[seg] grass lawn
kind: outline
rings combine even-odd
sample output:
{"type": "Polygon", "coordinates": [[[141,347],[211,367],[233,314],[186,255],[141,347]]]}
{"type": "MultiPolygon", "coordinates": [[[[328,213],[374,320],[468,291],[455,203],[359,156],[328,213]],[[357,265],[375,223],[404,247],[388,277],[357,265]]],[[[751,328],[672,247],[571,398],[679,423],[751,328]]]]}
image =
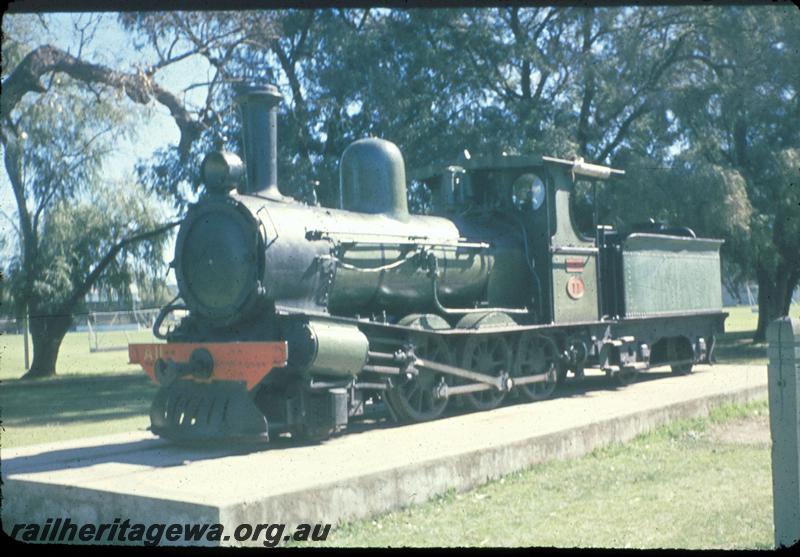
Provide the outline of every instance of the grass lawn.
{"type": "MultiPolygon", "coordinates": [[[[56,372],[61,376],[131,373],[141,372],[140,366],[128,364],[127,348],[121,350],[90,352],[89,334],[85,332],[70,332],[65,336],[59,353],[56,372]]],[[[24,373],[24,352],[23,335],[0,335],[0,380],[19,379],[24,373]]],[[[98,348],[127,347],[128,342],[158,342],[149,330],[140,331],[115,331],[99,333],[98,348]]]]}
{"type": "MultiPolygon", "coordinates": [[[[752,311],[751,306],[724,307],[722,310],[730,314],[725,323],[726,333],[740,333],[745,332],[752,333],[757,328],[758,314],[752,311]]],[[[800,305],[795,304],[790,307],[789,316],[795,318],[800,318],[800,305]]]]}
{"type": "Polygon", "coordinates": [[[336,546],[515,546],[677,548],[772,548],[773,535],[770,455],[766,400],[743,406],[718,408],[709,418],[677,421],[624,445],[612,445],[575,460],[549,462],[490,483],[466,493],[452,492],[423,504],[334,528],[326,544],[336,546]],[[755,428],[760,435],[737,435],[736,431],[751,431],[755,428]]]}
{"type": "MultiPolygon", "coordinates": [[[[89,333],[68,333],[64,339],[57,364],[57,376],[46,380],[26,381],[17,380],[24,374],[23,335],[0,335],[0,417],[3,429],[0,433],[0,447],[10,447],[144,429],[149,427],[148,409],[157,389],[139,366],[128,364],[127,350],[90,353],[89,333]]],[[[156,339],[147,330],[123,333],[118,331],[101,334],[98,346],[126,346],[128,342],[151,342],[156,339]]]]}
{"type": "Polygon", "coordinates": [[[729,315],[725,322],[725,334],[718,338],[714,354],[716,359],[720,363],[767,364],[767,343],[754,343],[752,339],[754,332],[757,327],[758,315],[748,306],[725,308],[729,315]]]}
{"type": "MultiPolygon", "coordinates": [[[[725,323],[726,333],[717,339],[715,354],[718,363],[731,364],[767,364],[767,343],[753,343],[752,336],[757,326],[758,314],[753,312],[749,306],[723,308],[729,315],[725,323]]],[[[800,305],[793,305],[789,312],[791,317],[800,318],[800,305]]]]}
{"type": "Polygon", "coordinates": [[[134,374],[125,373],[91,376],[68,376],[33,382],[25,381],[4,381],[0,389],[0,413],[3,428],[0,434],[0,444],[3,448],[143,429],[149,427],[149,408],[157,388],[143,372],[134,374]]]}

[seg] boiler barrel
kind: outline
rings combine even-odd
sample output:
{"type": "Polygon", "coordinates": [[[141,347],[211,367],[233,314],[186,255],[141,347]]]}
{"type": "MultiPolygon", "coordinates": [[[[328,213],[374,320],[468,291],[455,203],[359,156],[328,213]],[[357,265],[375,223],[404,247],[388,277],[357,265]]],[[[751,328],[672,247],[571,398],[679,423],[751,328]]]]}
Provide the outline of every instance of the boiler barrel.
{"type": "MultiPolygon", "coordinates": [[[[472,307],[492,290],[492,279],[511,272],[521,287],[497,293],[494,301],[506,306],[523,307],[527,301],[526,276],[515,276],[525,271],[524,257],[516,240],[498,232],[498,227],[486,227],[480,237],[486,241],[465,244],[461,239],[462,233],[453,221],[444,218],[412,215],[405,222],[380,214],[366,214],[291,203],[261,202],[250,210],[261,220],[266,239],[264,276],[262,282],[267,296],[281,306],[298,308],[324,305],[334,314],[369,313],[383,311],[406,314],[434,310],[433,283],[426,258],[433,254],[438,262],[438,296],[442,304],[455,307],[472,307]]],[[[241,199],[249,205],[252,199],[241,199]]]]}

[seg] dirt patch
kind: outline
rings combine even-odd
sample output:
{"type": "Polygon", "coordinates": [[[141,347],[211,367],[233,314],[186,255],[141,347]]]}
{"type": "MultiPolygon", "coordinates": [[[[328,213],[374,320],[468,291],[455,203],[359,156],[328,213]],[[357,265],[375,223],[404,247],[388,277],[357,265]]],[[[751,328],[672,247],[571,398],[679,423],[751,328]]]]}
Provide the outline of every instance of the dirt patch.
{"type": "Polygon", "coordinates": [[[715,425],[710,429],[709,434],[710,439],[716,442],[730,444],[751,445],[769,447],[771,442],[769,419],[768,415],[760,415],[741,420],[737,420],[715,425]]]}

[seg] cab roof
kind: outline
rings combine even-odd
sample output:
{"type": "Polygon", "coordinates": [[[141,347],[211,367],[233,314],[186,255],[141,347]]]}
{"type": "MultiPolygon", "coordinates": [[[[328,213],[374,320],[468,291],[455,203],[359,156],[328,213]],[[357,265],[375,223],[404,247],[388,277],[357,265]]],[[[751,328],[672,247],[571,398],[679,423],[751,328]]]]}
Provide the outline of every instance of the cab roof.
{"type": "Polygon", "coordinates": [[[487,156],[473,157],[468,159],[463,156],[447,163],[439,162],[415,169],[406,174],[409,180],[425,181],[443,174],[448,167],[455,166],[468,170],[493,170],[514,169],[541,166],[545,164],[541,154],[527,154],[529,155],[487,156]]]}

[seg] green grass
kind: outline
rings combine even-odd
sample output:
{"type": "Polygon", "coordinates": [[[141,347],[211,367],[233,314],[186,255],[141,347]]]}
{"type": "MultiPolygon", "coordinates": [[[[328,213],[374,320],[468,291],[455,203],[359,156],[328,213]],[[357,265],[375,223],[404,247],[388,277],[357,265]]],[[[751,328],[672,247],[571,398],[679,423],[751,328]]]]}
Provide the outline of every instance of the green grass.
{"type": "MultiPolygon", "coordinates": [[[[726,332],[754,332],[757,327],[758,318],[758,314],[752,311],[751,306],[739,306],[723,308],[729,315],[725,323],[726,332]]],[[[796,318],[800,318],[800,305],[796,304],[790,307],[789,316],[796,318]]]]}
{"type": "MultiPolygon", "coordinates": [[[[18,381],[24,372],[23,335],[0,335],[0,417],[3,429],[0,433],[0,445],[4,448],[144,429],[149,426],[149,407],[157,389],[138,365],[128,364],[127,350],[91,353],[88,333],[68,333],[64,339],[57,364],[57,377],[33,381],[18,381]]],[[[99,346],[125,346],[129,342],[151,342],[155,340],[149,331],[102,333],[99,346]]]]}
{"type": "MultiPolygon", "coordinates": [[[[718,363],[725,364],[742,364],[767,365],[767,343],[753,343],[752,338],[757,326],[758,314],[753,312],[749,306],[723,308],[729,315],[725,323],[725,329],[726,333],[718,338],[715,353],[718,363]]],[[[789,313],[791,317],[800,318],[800,305],[792,305],[789,313]]]]}
{"type": "Polygon", "coordinates": [[[336,527],[329,538],[329,546],[515,546],[677,548],[770,548],[772,543],[772,511],[770,450],[764,446],[723,444],[709,438],[709,429],[716,424],[754,418],[767,412],[766,401],[745,406],[720,408],[708,418],[674,422],[624,445],[617,444],[595,451],[581,459],[550,462],[501,479],[465,493],[450,492],[421,505],[336,527]]]}
{"type": "Polygon", "coordinates": [[[102,376],[69,376],[33,382],[23,381],[4,382],[0,389],[0,413],[3,429],[0,435],[0,444],[3,448],[143,429],[149,426],[149,407],[157,388],[143,372],[134,374],[119,373],[102,376]]]}
{"type": "MultiPolygon", "coordinates": [[[[61,375],[87,375],[117,373],[132,373],[141,371],[140,366],[128,364],[127,349],[110,351],[90,352],[89,334],[74,332],[66,335],[62,344],[56,366],[56,374],[61,375]]],[[[0,380],[19,379],[24,373],[24,352],[23,335],[0,335],[0,380]]],[[[148,329],[140,331],[117,331],[100,333],[98,347],[127,346],[128,342],[157,342],[148,329]]]]}

